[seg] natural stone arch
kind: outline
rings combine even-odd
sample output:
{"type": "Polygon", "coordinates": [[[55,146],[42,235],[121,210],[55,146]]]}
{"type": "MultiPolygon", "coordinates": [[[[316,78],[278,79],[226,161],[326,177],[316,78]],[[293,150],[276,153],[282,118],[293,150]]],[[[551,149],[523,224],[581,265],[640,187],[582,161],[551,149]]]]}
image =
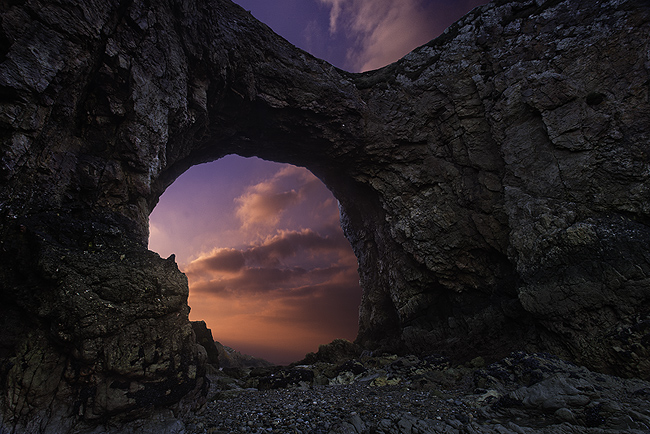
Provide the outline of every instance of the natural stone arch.
{"type": "Polygon", "coordinates": [[[202,391],[202,359],[187,320],[187,283],[174,264],[146,250],[147,217],[165,187],[191,165],[234,153],[306,166],[325,182],[342,204],[344,228],[359,259],[363,293],[358,343],[368,348],[440,353],[459,359],[480,354],[497,357],[513,349],[547,350],[607,372],[648,377],[643,336],[649,308],[648,151],[647,49],[649,13],[646,1],[572,2],[497,1],[472,12],[437,39],[382,70],[361,74],[345,73],[291,46],[229,1],[196,2],[160,0],[147,3],[84,1],[52,5],[36,2],[3,6],[0,87],[2,94],[1,234],[2,322],[7,333],[2,344],[3,424],[59,433],[77,424],[141,415],[143,409],[171,405],[202,391]]]}

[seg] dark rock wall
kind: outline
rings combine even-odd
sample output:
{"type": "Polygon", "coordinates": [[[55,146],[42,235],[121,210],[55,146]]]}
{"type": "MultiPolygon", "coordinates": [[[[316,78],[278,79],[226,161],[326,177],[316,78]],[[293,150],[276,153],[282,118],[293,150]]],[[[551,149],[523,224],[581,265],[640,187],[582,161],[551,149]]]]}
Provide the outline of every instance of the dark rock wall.
{"type": "Polygon", "coordinates": [[[227,0],[77,1],[32,1],[1,2],[0,43],[0,274],[2,422],[9,426],[26,426],[34,432],[64,432],[74,426],[104,422],[119,414],[135,417],[201,393],[205,352],[197,345],[187,317],[187,283],[172,258],[165,260],[147,250],[148,216],[165,188],[190,166],[233,153],[306,166],[326,183],[341,203],[343,227],[357,255],[363,290],[357,343],[367,348],[443,354],[458,360],[479,355],[497,358],[514,349],[549,351],[605,372],[649,378],[650,276],[649,184],[650,66],[650,8],[645,0],[573,1],[496,1],[473,11],[438,38],[382,70],[350,75],[295,48],[227,0]]]}
{"type": "MultiPolygon", "coordinates": [[[[365,288],[389,288],[390,303],[397,311],[401,342],[412,351],[425,348],[457,356],[507,351],[514,345],[553,352],[609,372],[650,375],[644,359],[648,349],[648,221],[648,92],[650,59],[647,52],[648,2],[548,2],[541,7],[534,3],[493,3],[468,15],[442,36],[383,70],[352,77],[374,118],[363,164],[356,164],[354,178],[378,192],[385,223],[372,223],[385,246],[366,272],[376,274],[365,282],[365,288]]],[[[364,256],[361,240],[367,237],[356,222],[346,227],[362,263],[364,256]]],[[[371,315],[361,315],[360,342],[373,342],[371,315]]],[[[364,309],[380,303],[367,303],[374,292],[366,290],[364,309]]]]}

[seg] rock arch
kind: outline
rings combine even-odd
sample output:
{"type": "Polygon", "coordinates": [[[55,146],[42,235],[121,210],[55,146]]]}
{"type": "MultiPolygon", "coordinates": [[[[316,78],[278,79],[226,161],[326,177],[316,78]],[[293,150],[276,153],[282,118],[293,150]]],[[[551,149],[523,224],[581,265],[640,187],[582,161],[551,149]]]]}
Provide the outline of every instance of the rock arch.
{"type": "Polygon", "coordinates": [[[163,190],[188,167],[232,153],[305,166],[322,179],[342,204],[343,227],[359,259],[363,293],[358,342],[369,349],[441,353],[459,359],[480,354],[497,357],[515,349],[551,351],[602,371],[648,377],[647,336],[650,263],[648,216],[648,63],[649,9],[644,1],[495,1],[471,12],[440,37],[386,68],[362,74],[348,74],[291,46],[227,0],[204,2],[161,0],[146,2],[85,0],[76,2],[17,2],[3,4],[0,65],[2,165],[0,169],[2,320],[5,332],[1,343],[2,423],[40,432],[64,432],[77,424],[140,416],[146,409],[173,405],[202,392],[202,359],[187,320],[187,283],[175,264],[146,250],[147,217],[163,190]]]}

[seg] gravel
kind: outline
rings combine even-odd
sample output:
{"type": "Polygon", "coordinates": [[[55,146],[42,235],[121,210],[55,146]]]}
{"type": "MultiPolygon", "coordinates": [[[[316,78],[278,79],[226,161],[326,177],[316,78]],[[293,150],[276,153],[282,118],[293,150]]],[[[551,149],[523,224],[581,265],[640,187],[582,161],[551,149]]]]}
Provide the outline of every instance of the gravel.
{"type": "Polygon", "coordinates": [[[403,389],[396,386],[374,387],[362,384],[315,386],[309,389],[282,389],[262,391],[255,389],[249,389],[216,398],[208,403],[201,416],[193,426],[188,427],[190,433],[233,433],[237,432],[256,433],[328,433],[334,428],[343,423],[351,423],[359,432],[359,427],[376,426],[383,420],[398,421],[406,415],[418,420],[427,419],[431,420],[454,419],[467,421],[474,418],[473,410],[460,399],[448,398],[437,396],[434,392],[403,389]]]}
{"type": "Polygon", "coordinates": [[[200,412],[187,416],[185,422],[186,434],[206,434],[227,433],[360,434],[364,433],[395,434],[441,433],[446,434],[532,434],[537,433],[584,434],[650,434],[650,383],[636,379],[623,379],[596,373],[549,356],[515,353],[510,357],[488,366],[451,366],[431,363],[413,356],[401,358],[395,356],[347,362],[339,366],[322,364],[309,366],[269,368],[265,370],[246,370],[233,376],[218,371],[210,377],[211,387],[206,404],[200,412]],[[283,382],[278,379],[293,379],[294,383],[283,382]]]}

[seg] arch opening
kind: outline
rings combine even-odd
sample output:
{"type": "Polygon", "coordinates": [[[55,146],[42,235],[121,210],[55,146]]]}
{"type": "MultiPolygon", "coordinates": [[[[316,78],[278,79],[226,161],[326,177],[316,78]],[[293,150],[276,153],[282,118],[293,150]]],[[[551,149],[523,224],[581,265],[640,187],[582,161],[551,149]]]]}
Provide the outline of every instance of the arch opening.
{"type": "Polygon", "coordinates": [[[239,351],[280,364],[294,362],[336,338],[355,339],[358,331],[358,313],[361,297],[356,257],[341,228],[337,201],[325,185],[307,169],[287,164],[270,162],[256,157],[246,158],[232,154],[212,162],[193,166],[170,185],[151,214],[149,248],[164,257],[175,254],[180,270],[188,276],[189,289],[190,320],[205,320],[216,340],[239,351]]]}

